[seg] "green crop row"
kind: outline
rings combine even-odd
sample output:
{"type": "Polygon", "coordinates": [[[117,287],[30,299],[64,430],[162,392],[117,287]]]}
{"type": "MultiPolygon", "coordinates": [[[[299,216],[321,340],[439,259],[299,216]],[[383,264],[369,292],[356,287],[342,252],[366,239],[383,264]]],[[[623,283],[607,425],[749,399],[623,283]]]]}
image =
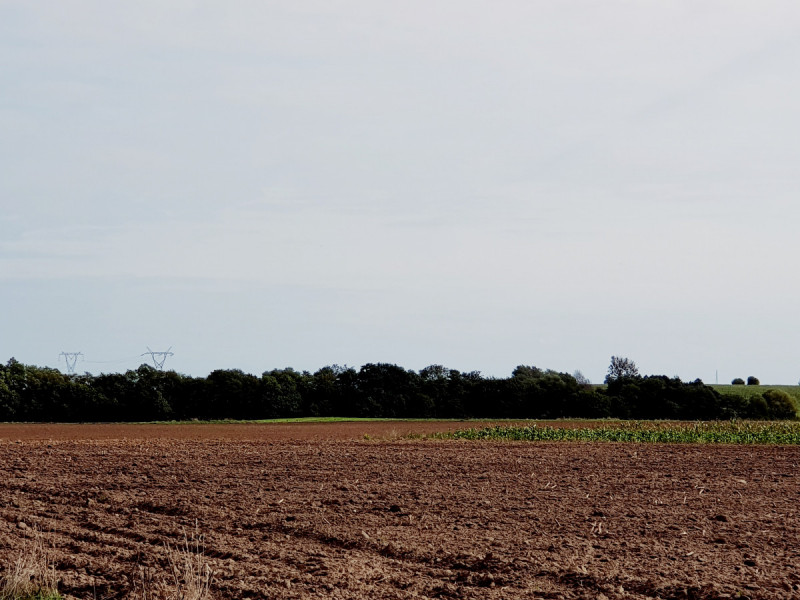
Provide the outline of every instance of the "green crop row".
{"type": "Polygon", "coordinates": [[[724,421],[720,422],[700,422],[688,424],[649,422],[635,422],[593,427],[571,428],[533,425],[521,426],[497,426],[464,429],[432,436],[441,439],[483,440],[496,441],[572,441],[605,442],[669,443],[775,444],[786,445],[800,444],[800,422],[772,422],[724,421]]]}

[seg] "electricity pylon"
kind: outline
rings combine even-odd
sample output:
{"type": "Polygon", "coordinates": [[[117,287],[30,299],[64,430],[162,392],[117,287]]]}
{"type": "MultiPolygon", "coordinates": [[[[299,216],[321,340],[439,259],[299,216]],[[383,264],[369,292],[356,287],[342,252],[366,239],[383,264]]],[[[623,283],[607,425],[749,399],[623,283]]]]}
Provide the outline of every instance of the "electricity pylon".
{"type": "Polygon", "coordinates": [[[162,370],[167,357],[172,356],[174,353],[171,352],[171,346],[167,351],[161,352],[156,352],[152,351],[149,347],[147,347],[148,351],[142,354],[141,356],[150,355],[157,370],[162,370]]]}
{"type": "Polygon", "coordinates": [[[59,356],[63,356],[65,361],[68,374],[74,374],[77,362],[79,357],[82,356],[82,352],[61,352],[59,356]]]}

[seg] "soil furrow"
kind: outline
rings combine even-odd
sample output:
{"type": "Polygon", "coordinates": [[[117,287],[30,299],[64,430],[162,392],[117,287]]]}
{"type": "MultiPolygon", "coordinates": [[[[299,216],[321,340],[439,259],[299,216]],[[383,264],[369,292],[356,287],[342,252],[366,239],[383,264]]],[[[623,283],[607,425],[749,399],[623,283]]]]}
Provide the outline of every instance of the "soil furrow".
{"type": "Polygon", "coordinates": [[[187,438],[134,439],[120,426],[116,438],[86,439],[54,439],[54,425],[47,428],[49,439],[0,444],[0,564],[8,565],[23,542],[40,532],[51,546],[66,595],[89,599],[122,597],[142,568],[156,577],[166,576],[168,544],[174,548],[196,532],[203,536],[203,554],[215,574],[214,589],[218,598],[603,598],[800,598],[800,579],[793,568],[800,560],[800,486],[796,477],[800,448],[788,447],[682,446],[658,445],[377,441],[334,439],[270,437],[270,427],[246,428],[251,437],[222,428],[207,439],[187,438]]]}

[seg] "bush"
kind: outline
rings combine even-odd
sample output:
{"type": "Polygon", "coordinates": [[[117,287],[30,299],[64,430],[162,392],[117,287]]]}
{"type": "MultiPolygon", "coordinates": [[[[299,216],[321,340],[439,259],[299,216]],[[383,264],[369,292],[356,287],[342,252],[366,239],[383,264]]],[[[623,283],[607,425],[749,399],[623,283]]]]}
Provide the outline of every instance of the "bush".
{"type": "Polygon", "coordinates": [[[751,385],[756,386],[760,385],[760,383],[759,379],[752,375],[747,378],[747,385],[751,385]]]}
{"type": "Polygon", "coordinates": [[[736,377],[738,378],[733,379],[731,383],[733,385],[745,385],[745,381],[741,378],[740,378],[736,377]]]}
{"type": "Polygon", "coordinates": [[[746,419],[763,420],[769,419],[769,408],[766,401],[761,394],[750,397],[747,401],[747,406],[746,419]]]}
{"type": "Polygon", "coordinates": [[[785,391],[777,389],[766,390],[762,395],[767,404],[769,417],[776,420],[787,419],[796,419],[797,417],[795,406],[790,395],[785,391]]]}

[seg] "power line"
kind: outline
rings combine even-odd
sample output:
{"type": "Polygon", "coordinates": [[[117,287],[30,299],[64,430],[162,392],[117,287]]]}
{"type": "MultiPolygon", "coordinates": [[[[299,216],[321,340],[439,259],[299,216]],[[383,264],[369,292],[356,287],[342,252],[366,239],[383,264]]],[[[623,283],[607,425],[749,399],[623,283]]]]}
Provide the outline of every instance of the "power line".
{"type": "Polygon", "coordinates": [[[150,355],[153,361],[154,365],[158,370],[162,370],[167,357],[172,356],[174,353],[171,352],[171,345],[168,350],[163,352],[154,352],[148,347],[148,352],[143,353],[141,356],[150,355]]]}
{"type": "Polygon", "coordinates": [[[118,364],[135,360],[141,357],[141,355],[135,355],[133,356],[127,357],[119,359],[111,360],[86,360],[83,362],[94,364],[118,364]]]}
{"type": "Polygon", "coordinates": [[[62,351],[59,356],[63,356],[64,358],[68,374],[74,374],[77,362],[79,357],[83,356],[82,352],[64,352],[62,351]]]}

